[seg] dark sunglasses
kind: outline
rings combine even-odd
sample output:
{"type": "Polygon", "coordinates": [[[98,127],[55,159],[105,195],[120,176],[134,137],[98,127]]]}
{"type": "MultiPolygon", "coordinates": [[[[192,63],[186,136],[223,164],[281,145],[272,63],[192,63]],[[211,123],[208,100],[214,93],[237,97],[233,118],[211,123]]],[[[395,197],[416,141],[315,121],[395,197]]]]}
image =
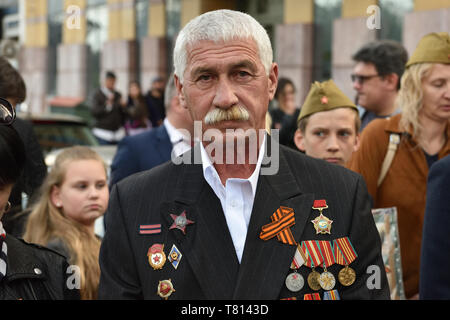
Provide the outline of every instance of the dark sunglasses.
{"type": "Polygon", "coordinates": [[[0,125],[11,125],[14,121],[16,117],[16,113],[13,107],[10,102],[3,98],[0,98],[0,125]]]}
{"type": "Polygon", "coordinates": [[[366,81],[370,79],[375,77],[379,77],[381,75],[373,75],[365,76],[361,75],[351,74],[351,78],[352,82],[356,82],[360,84],[362,84],[366,81]]]}

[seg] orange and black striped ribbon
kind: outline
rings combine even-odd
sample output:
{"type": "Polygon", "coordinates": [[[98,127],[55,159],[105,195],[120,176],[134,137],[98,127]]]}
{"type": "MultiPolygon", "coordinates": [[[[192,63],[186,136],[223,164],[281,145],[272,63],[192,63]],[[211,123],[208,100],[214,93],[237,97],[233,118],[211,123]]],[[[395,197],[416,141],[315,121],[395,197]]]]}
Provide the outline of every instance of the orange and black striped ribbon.
{"type": "Polygon", "coordinates": [[[263,226],[260,234],[260,238],[265,241],[277,236],[278,240],[284,243],[291,245],[297,245],[295,240],[290,229],[295,223],[295,218],[293,209],[287,207],[281,206],[271,217],[272,222],[268,224],[263,226]]]}

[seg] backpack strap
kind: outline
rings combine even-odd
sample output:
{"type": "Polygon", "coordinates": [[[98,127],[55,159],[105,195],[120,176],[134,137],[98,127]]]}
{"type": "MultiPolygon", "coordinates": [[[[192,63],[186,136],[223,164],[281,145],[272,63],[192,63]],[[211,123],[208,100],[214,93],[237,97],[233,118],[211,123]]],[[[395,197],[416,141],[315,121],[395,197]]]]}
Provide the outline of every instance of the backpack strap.
{"type": "Polygon", "coordinates": [[[377,183],[377,187],[379,187],[383,181],[390,167],[398,147],[398,145],[400,142],[400,134],[396,133],[391,133],[389,137],[389,143],[387,151],[384,159],[379,177],[377,183]]]}

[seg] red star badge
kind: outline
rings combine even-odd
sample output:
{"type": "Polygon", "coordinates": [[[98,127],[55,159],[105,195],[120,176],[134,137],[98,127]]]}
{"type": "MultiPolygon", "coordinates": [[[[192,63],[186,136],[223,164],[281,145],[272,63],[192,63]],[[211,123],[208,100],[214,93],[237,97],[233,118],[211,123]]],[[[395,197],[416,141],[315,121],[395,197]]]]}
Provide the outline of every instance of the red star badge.
{"type": "Polygon", "coordinates": [[[170,215],[174,221],[170,228],[168,229],[172,229],[176,228],[182,231],[184,235],[185,234],[186,234],[185,230],[187,225],[193,224],[195,222],[186,218],[186,211],[184,211],[178,216],[174,214],[170,214],[170,215]]]}
{"type": "Polygon", "coordinates": [[[324,95],[321,99],[321,103],[324,104],[328,104],[328,98],[325,96],[324,95]]]}

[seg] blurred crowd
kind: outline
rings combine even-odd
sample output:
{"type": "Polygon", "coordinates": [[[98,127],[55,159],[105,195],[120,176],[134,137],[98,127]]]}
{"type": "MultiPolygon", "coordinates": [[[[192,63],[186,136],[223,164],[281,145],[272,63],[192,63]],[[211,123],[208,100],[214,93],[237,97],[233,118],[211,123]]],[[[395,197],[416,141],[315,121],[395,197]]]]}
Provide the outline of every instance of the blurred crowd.
{"type": "MultiPolygon", "coordinates": [[[[295,106],[296,87],[291,79],[280,77],[274,99],[267,115],[267,130],[279,129],[280,143],[309,156],[343,166],[362,175],[372,200],[372,208],[397,207],[402,273],[406,299],[450,299],[450,277],[446,271],[450,266],[450,239],[447,235],[448,198],[450,170],[450,40],[449,33],[441,32],[423,36],[410,58],[401,43],[383,40],[371,42],[356,50],[353,56],[354,66],[350,79],[355,93],[353,97],[346,96],[332,79],[313,83],[302,105],[295,106]]],[[[193,146],[193,122],[188,111],[180,105],[173,77],[153,79],[146,94],[138,81],[130,81],[126,98],[115,89],[116,76],[113,71],[106,72],[101,85],[92,97],[91,112],[96,121],[91,130],[101,145],[118,145],[109,176],[104,160],[88,147],[74,146],[62,151],[48,172],[37,140],[29,123],[15,116],[14,107],[26,99],[26,88],[22,77],[5,59],[0,57],[0,97],[7,100],[0,100],[0,158],[2,166],[0,170],[1,245],[9,247],[0,254],[0,287],[10,290],[0,290],[0,299],[96,299],[100,277],[99,254],[102,238],[95,233],[94,224],[107,210],[110,190],[113,185],[130,175],[152,168],[186,152],[193,146]],[[68,290],[64,286],[71,274],[65,271],[70,265],[77,266],[74,274],[79,274],[80,290],[68,290]],[[33,265],[28,277],[14,278],[13,272],[21,273],[19,265],[33,265]],[[28,195],[28,204],[22,205],[22,194],[28,195]],[[38,277],[47,271],[52,277],[38,277]]]]}

